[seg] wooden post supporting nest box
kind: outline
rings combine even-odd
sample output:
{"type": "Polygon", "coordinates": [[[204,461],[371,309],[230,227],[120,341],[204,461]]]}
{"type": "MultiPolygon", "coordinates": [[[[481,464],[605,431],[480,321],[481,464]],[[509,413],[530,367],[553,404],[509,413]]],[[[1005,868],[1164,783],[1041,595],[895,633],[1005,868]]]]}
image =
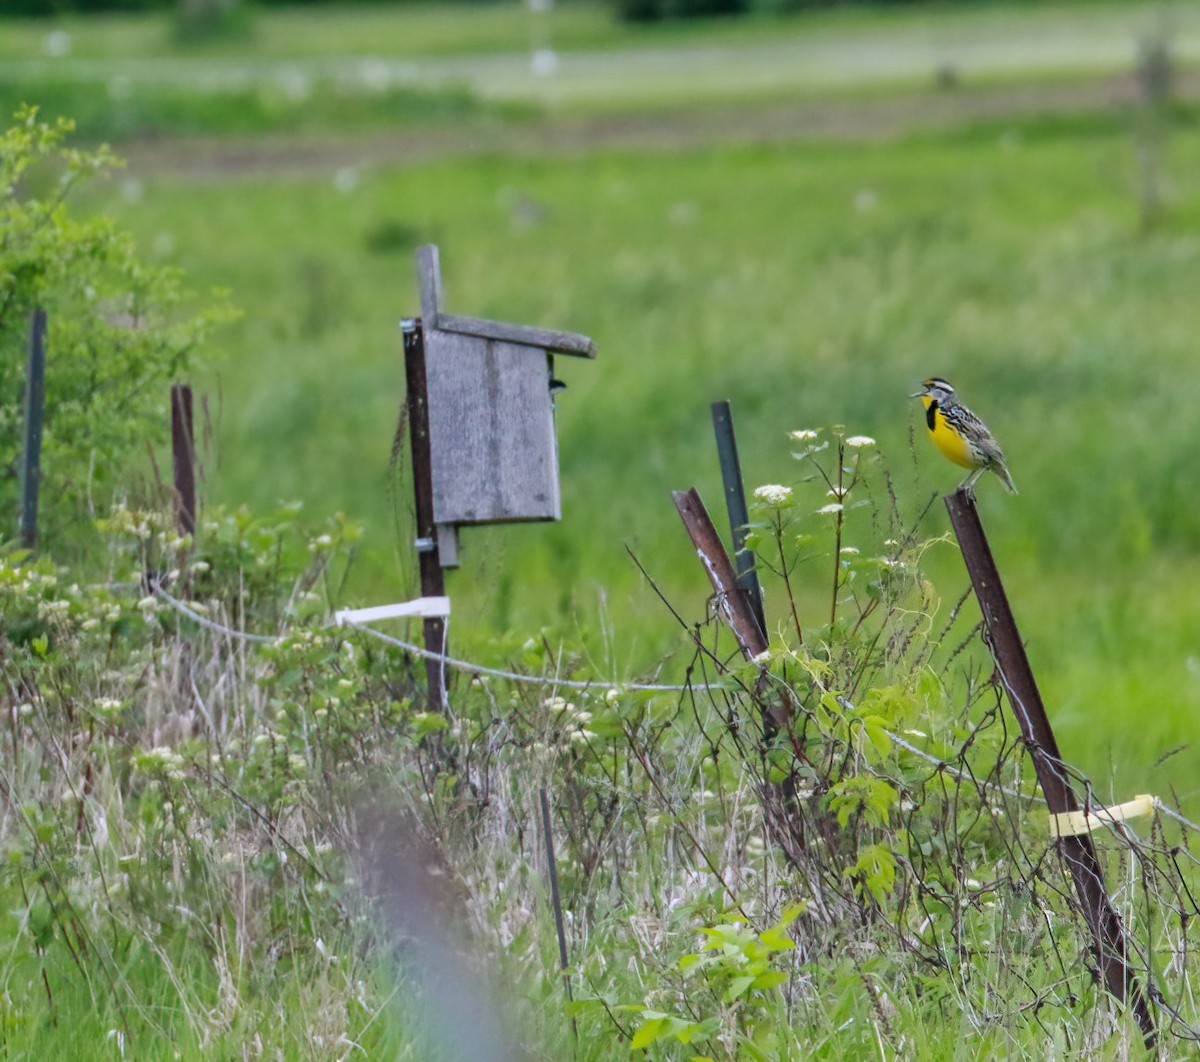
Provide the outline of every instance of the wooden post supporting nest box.
{"type": "Polygon", "coordinates": [[[438,247],[429,244],[418,251],[433,509],[439,564],[444,568],[458,565],[457,531],[460,526],[561,519],[553,392],[559,387],[553,373],[554,353],[593,358],[596,347],[589,337],[449,314],[443,307],[438,247]]]}
{"type": "MultiPolygon", "coordinates": [[[[443,569],[458,566],[458,530],[460,526],[561,519],[554,413],[554,392],[562,387],[553,375],[553,354],[595,357],[594,342],[583,336],[444,313],[438,247],[428,244],[417,251],[422,318],[403,321],[409,415],[422,594],[424,598],[444,598],[443,569]]],[[[427,660],[431,704],[440,710],[446,706],[444,656],[447,652],[445,618],[432,616],[425,619],[425,647],[438,655],[427,660]]]]}

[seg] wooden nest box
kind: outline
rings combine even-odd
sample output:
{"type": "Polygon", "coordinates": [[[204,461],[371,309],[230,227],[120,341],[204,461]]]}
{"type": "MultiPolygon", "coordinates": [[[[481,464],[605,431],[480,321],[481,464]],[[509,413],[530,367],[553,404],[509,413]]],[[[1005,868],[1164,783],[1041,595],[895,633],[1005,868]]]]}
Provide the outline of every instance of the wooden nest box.
{"type": "Polygon", "coordinates": [[[440,566],[457,566],[457,530],[460,526],[562,519],[554,416],[554,354],[595,358],[595,344],[585,336],[449,314],[444,311],[438,249],[430,244],[417,250],[422,320],[433,511],[440,566]]]}

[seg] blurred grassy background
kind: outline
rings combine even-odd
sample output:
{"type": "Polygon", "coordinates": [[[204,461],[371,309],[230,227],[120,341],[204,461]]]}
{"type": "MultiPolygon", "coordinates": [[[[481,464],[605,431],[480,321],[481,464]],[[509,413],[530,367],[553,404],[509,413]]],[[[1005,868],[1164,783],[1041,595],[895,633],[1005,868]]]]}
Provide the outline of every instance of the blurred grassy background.
{"type": "MultiPolygon", "coordinates": [[[[152,255],[184,266],[197,286],[229,286],[246,313],[212,348],[202,388],[220,414],[207,498],[262,507],[298,497],[317,515],[344,509],[371,533],[354,592],[363,601],[393,600],[414,589],[407,523],[389,490],[388,456],[404,386],[397,320],[417,310],[412,253],[420,242],[438,242],[452,311],[590,333],[600,348],[595,364],[560,360],[559,430],[565,517],[561,524],[464,532],[465,568],[450,577],[456,646],[469,653],[498,631],[519,642],[544,628],[583,648],[610,674],[645,665],[682,640],[625,553],[630,546],[687,618],[704,615],[706,586],[669,500],[669,490],[697,484],[724,526],[708,403],[732,399],[749,486],[794,478],[786,432],[836,423],[878,439],[909,513],[960,478],[921,437],[914,385],[931,373],[946,375],[1002,439],[1022,495],[1011,499],[985,482],[981,505],[1067,755],[1122,796],[1172,783],[1195,787],[1192,750],[1157,771],[1156,759],[1191,739],[1200,702],[1200,518],[1196,442],[1200,155],[1187,61],[1200,53],[1200,5],[1066,4],[872,10],[646,29],[617,25],[602,6],[578,2],[539,16],[517,4],[256,12],[249,34],[191,49],[172,42],[168,20],[146,16],[5,25],[3,100],[36,97],[83,118],[83,136],[116,136],[134,164],[86,204],[117,216],[152,255]],[[1173,19],[1179,93],[1163,158],[1168,210],[1155,228],[1142,226],[1131,73],[1139,37],[1163,10],[1173,19]],[[531,74],[530,50],[557,48],[557,73],[531,74]],[[70,55],[45,56],[52,33],[68,33],[70,55]]],[[[931,568],[948,602],[966,585],[959,561],[947,547],[934,553],[931,568]]],[[[940,503],[924,519],[929,536],[948,529],[940,503]]]]}

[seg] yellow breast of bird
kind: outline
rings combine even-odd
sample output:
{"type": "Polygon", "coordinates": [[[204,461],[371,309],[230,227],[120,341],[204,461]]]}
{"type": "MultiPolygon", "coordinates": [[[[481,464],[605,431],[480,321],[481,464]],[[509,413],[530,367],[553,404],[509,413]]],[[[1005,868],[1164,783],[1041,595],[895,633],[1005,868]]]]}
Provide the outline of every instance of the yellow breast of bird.
{"type": "MultiPolygon", "coordinates": [[[[941,410],[934,408],[931,420],[927,420],[931,437],[938,448],[949,460],[963,467],[974,469],[979,466],[980,462],[960,434],[949,426],[941,410]]],[[[928,419],[932,400],[926,396],[923,400],[928,419]]]]}

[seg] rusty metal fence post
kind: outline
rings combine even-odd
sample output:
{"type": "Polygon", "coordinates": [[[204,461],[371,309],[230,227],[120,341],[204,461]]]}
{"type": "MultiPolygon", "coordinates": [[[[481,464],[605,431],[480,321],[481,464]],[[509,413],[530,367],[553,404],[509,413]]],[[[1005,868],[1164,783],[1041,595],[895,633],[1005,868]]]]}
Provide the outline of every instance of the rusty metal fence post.
{"type": "Polygon", "coordinates": [[[768,643],[743,590],[714,525],[697,491],[693,488],[685,492],[676,490],[672,495],[677,510],[708,574],[717,599],[718,606],[728,619],[745,657],[750,661],[768,648],[768,643]]]}
{"type": "MultiPolygon", "coordinates": [[[[959,490],[944,499],[982,612],[989,644],[1003,685],[1034,765],[1040,785],[1052,815],[1081,809],[1064,764],[971,492],[959,490]]],[[[1146,997],[1129,966],[1128,945],[1122,921],[1107,892],[1099,859],[1091,835],[1063,836],[1056,842],[1071,874],[1093,938],[1094,951],[1105,987],[1114,997],[1130,1007],[1149,1047],[1156,1041],[1156,1025],[1146,997]]]]}

